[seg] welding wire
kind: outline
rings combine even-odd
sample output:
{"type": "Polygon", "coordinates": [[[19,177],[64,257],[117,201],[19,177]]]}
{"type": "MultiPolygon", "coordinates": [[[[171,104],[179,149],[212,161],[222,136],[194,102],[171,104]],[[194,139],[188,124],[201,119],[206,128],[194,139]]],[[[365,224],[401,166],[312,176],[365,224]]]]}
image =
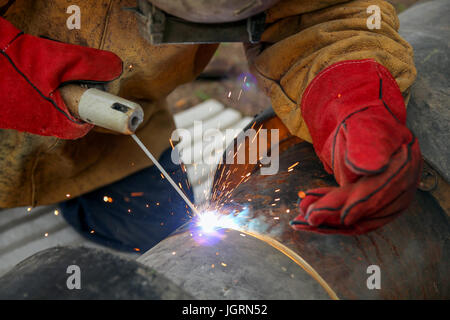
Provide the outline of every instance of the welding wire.
{"type": "Polygon", "coordinates": [[[167,179],[175,189],[178,193],[192,210],[197,216],[198,212],[193,204],[187,197],[184,193],[173,180],[152,154],[150,152],[137,136],[133,133],[132,137],[144,152],[151,160],[157,167],[161,172],[167,179]]]}

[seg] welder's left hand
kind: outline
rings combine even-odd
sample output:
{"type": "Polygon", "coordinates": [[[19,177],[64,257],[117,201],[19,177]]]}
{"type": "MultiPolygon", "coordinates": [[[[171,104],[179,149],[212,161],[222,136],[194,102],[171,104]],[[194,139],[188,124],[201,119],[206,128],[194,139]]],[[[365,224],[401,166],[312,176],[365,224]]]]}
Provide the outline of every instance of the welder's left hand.
{"type": "Polygon", "coordinates": [[[406,110],[402,95],[395,80],[387,69],[373,60],[340,61],[318,74],[305,91],[302,101],[302,114],[310,132],[315,150],[328,172],[333,173],[340,187],[319,188],[305,192],[300,205],[300,214],[291,223],[293,228],[326,233],[359,234],[381,227],[407,208],[414,196],[421,172],[422,158],[417,140],[406,126],[406,110]]]}

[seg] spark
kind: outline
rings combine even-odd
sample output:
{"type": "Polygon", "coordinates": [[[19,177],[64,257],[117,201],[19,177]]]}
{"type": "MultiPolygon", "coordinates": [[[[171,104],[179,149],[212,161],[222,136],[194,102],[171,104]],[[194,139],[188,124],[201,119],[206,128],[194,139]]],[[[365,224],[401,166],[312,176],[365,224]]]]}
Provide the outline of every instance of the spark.
{"type": "Polygon", "coordinates": [[[59,215],[59,211],[58,210],[54,210],[54,215],[57,216],[59,215]]]}
{"type": "Polygon", "coordinates": [[[262,124],[257,131],[254,137],[253,138],[251,143],[254,143],[254,140],[258,137],[259,133],[263,126],[262,124]]]}
{"type": "Polygon", "coordinates": [[[27,211],[29,212],[33,209],[30,207],[26,209],[28,210],[27,211]]]}
{"type": "Polygon", "coordinates": [[[47,236],[50,234],[46,233],[44,235],[45,237],[49,237],[47,236]]]}
{"type": "Polygon", "coordinates": [[[140,197],[144,195],[144,192],[132,192],[131,195],[131,197],[140,197]]]}
{"type": "Polygon", "coordinates": [[[303,191],[299,191],[298,193],[298,197],[302,199],[304,199],[306,197],[306,193],[303,191]]]}
{"type": "Polygon", "coordinates": [[[288,168],[288,170],[292,169],[300,163],[298,162],[295,163],[288,168]]]}
{"type": "Polygon", "coordinates": [[[179,108],[183,107],[186,103],[187,102],[186,99],[181,99],[179,100],[175,103],[175,105],[178,109],[179,108]]]}
{"type": "Polygon", "coordinates": [[[227,264],[223,262],[221,262],[221,264],[223,267],[227,267],[227,264]]]}

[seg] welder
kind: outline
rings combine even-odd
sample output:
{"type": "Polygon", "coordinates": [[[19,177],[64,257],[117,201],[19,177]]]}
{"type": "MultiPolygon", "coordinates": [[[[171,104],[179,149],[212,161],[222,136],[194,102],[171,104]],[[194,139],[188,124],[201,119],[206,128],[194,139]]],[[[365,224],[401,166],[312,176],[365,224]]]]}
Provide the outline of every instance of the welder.
{"type": "Polygon", "coordinates": [[[147,250],[188,219],[189,210],[167,182],[128,136],[117,135],[81,121],[69,112],[58,88],[73,83],[102,87],[111,93],[140,104],[144,110],[145,118],[137,133],[189,196],[193,197],[181,167],[170,162],[169,136],[175,127],[164,98],[178,86],[196,78],[208,63],[216,50],[219,42],[244,41],[251,70],[263,91],[271,98],[273,109],[293,134],[312,143],[326,170],[334,176],[340,187],[310,190],[304,193],[297,216],[292,223],[293,228],[316,232],[361,233],[381,227],[403,211],[412,200],[420,177],[422,162],[418,141],[406,126],[406,106],[410,88],[416,77],[412,47],[398,35],[399,22],[394,7],[383,0],[330,0],[320,1],[298,0],[138,0],[77,1],[82,17],[81,29],[67,29],[67,3],[61,0],[0,0],[0,129],[0,208],[61,203],[62,214],[77,230],[93,240],[125,250],[147,250]],[[379,26],[369,28],[369,7],[379,8],[379,26]]]}

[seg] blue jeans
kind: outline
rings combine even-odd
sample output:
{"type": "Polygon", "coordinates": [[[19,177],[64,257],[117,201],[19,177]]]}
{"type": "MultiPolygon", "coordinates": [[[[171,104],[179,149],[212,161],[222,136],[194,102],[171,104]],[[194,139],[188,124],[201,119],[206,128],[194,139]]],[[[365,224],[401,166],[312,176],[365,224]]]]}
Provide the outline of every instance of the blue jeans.
{"type": "MultiPolygon", "coordinates": [[[[189,220],[191,212],[183,200],[166,179],[161,177],[161,173],[156,166],[152,166],[112,184],[76,198],[60,204],[61,213],[67,221],[71,225],[85,237],[96,242],[119,250],[144,252],[155,245],[189,220]]],[[[189,199],[193,200],[193,192],[188,187],[186,174],[182,171],[181,166],[173,163],[171,159],[171,149],[167,149],[161,156],[159,160],[161,164],[177,184],[181,183],[183,190],[189,199]]]]}

